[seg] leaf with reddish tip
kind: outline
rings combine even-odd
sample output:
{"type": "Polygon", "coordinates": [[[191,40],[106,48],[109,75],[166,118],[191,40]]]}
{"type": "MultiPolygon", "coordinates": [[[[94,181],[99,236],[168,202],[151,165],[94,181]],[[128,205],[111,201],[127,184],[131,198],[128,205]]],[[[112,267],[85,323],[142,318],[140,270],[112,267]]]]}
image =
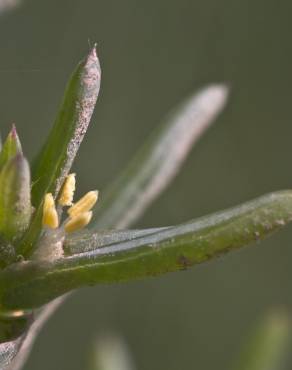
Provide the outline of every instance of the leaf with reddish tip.
{"type": "Polygon", "coordinates": [[[29,230],[19,248],[19,253],[28,256],[32,253],[35,247],[35,243],[39,235],[41,227],[42,209],[42,202],[46,193],[51,192],[57,196],[62,184],[72,165],[74,159],[88,127],[96,102],[99,93],[101,72],[99,62],[94,47],[87,56],[77,67],[73,73],[65,91],[65,95],[55,122],[50,134],[40,153],[37,157],[32,167],[32,203],[36,210],[32,223],[29,230]]]}
{"type": "Polygon", "coordinates": [[[17,128],[13,125],[11,130],[6,139],[3,145],[2,149],[0,153],[0,171],[6,163],[11,159],[17,155],[22,153],[22,149],[21,145],[16,129],[17,128]]]}
{"type": "Polygon", "coordinates": [[[4,166],[0,174],[0,235],[8,241],[14,241],[20,238],[27,228],[28,227],[31,215],[30,188],[30,172],[27,160],[20,154],[19,154],[8,161],[4,166]]]}

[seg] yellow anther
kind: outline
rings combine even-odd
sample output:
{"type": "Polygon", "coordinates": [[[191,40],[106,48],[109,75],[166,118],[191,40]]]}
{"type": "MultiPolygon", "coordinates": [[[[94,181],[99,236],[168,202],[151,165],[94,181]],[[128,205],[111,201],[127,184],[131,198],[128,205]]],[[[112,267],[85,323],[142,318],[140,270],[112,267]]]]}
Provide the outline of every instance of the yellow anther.
{"type": "Polygon", "coordinates": [[[79,215],[84,213],[90,211],[95,204],[98,198],[98,191],[90,191],[71,207],[68,209],[68,213],[71,218],[72,218],[79,215]]]}
{"type": "Polygon", "coordinates": [[[75,190],[75,182],[76,184],[75,178],[76,174],[74,173],[72,173],[67,176],[64,184],[62,190],[58,203],[62,206],[72,206],[72,203],[75,190]]]}
{"type": "Polygon", "coordinates": [[[71,218],[65,223],[65,231],[68,233],[70,233],[81,229],[85,227],[90,221],[92,217],[92,213],[91,211],[87,211],[89,212],[79,213],[78,215],[71,218]]]}
{"type": "Polygon", "coordinates": [[[55,203],[52,193],[48,193],[45,195],[43,209],[46,210],[49,208],[54,207],[55,207],[55,203]]]}
{"type": "Polygon", "coordinates": [[[42,222],[43,226],[45,226],[54,229],[58,227],[59,225],[59,221],[57,212],[55,207],[55,203],[53,197],[51,193],[47,193],[45,196],[43,208],[43,215],[42,222]]]}

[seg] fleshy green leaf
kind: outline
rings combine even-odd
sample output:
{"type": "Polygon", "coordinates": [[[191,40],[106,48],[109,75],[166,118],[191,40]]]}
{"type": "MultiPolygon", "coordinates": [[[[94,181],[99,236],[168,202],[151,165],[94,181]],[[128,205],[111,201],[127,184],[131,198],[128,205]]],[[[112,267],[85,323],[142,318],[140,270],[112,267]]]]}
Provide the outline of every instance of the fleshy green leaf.
{"type": "Polygon", "coordinates": [[[21,145],[15,126],[13,125],[11,130],[6,139],[1,150],[0,157],[0,171],[6,163],[17,155],[22,153],[22,149],[21,145]]]}
{"type": "Polygon", "coordinates": [[[30,172],[27,160],[20,154],[9,160],[9,162],[5,164],[0,174],[0,235],[9,241],[14,241],[20,237],[28,227],[31,215],[30,188],[30,172]]]}
{"type": "Polygon", "coordinates": [[[19,252],[25,256],[30,255],[35,247],[35,243],[39,235],[41,227],[42,208],[41,205],[44,197],[47,192],[51,192],[57,195],[61,187],[63,182],[71,167],[74,159],[88,127],[95,105],[99,92],[101,71],[96,52],[94,47],[89,54],[78,66],[71,77],[66,89],[62,104],[51,132],[43,148],[33,164],[32,171],[32,203],[36,210],[31,226],[19,248],[19,252]]]}
{"type": "Polygon", "coordinates": [[[223,108],[227,100],[228,90],[225,85],[210,85],[191,97],[177,108],[153,134],[137,154],[126,169],[102,196],[94,215],[96,222],[91,225],[99,229],[112,228],[123,229],[134,223],[154,199],[160,194],[176,175],[193,145],[216,118],[223,108]]]}
{"type": "Polygon", "coordinates": [[[287,360],[290,352],[292,340],[292,325],[290,317],[284,311],[276,311],[270,313],[263,318],[250,338],[247,344],[245,345],[240,357],[239,364],[236,368],[238,370],[282,370],[291,368],[291,363],[288,367],[287,360]]]}
{"type": "Polygon", "coordinates": [[[96,249],[92,251],[50,261],[29,262],[16,264],[0,272],[0,300],[3,307],[7,309],[30,309],[42,305],[56,297],[79,287],[101,283],[114,283],[163,274],[172,271],[181,270],[262,239],[281,228],[292,220],[292,191],[288,190],[270,194],[246,203],[240,206],[176,226],[167,228],[143,237],[132,239],[129,234],[129,240],[96,249]]]}

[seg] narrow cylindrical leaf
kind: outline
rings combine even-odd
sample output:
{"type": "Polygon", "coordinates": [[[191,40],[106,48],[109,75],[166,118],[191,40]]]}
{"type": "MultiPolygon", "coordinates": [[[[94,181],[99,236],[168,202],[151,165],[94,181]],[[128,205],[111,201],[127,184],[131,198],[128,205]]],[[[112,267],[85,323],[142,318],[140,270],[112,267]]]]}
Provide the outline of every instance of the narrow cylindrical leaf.
{"type": "Polygon", "coordinates": [[[27,262],[14,265],[0,272],[0,299],[2,306],[8,309],[27,309],[39,306],[62,294],[79,287],[101,283],[112,283],[148,277],[188,268],[194,265],[262,239],[283,227],[292,220],[292,190],[270,194],[251,201],[240,206],[176,226],[163,229],[145,236],[119,242],[86,253],[82,253],[52,261],[27,262]]]}
{"type": "Polygon", "coordinates": [[[237,370],[282,370],[291,368],[291,363],[289,367],[287,361],[288,360],[291,348],[292,340],[292,326],[291,319],[285,311],[281,310],[270,312],[261,320],[250,337],[249,341],[245,344],[239,359],[239,364],[234,368],[237,370]]]}
{"type": "Polygon", "coordinates": [[[31,215],[30,188],[30,172],[27,160],[22,155],[18,155],[5,164],[0,174],[0,234],[7,240],[14,241],[20,237],[28,227],[31,215]]]}
{"type": "Polygon", "coordinates": [[[42,209],[42,202],[46,193],[52,192],[56,197],[72,165],[74,159],[88,127],[95,105],[99,92],[101,72],[100,67],[95,48],[93,48],[85,59],[78,65],[71,78],[66,88],[62,104],[51,132],[41,151],[34,162],[32,170],[32,203],[36,210],[30,228],[24,238],[19,248],[19,253],[27,256],[32,253],[41,229],[42,209]]]}
{"type": "Polygon", "coordinates": [[[0,171],[6,163],[17,155],[22,153],[22,149],[21,145],[16,129],[17,128],[13,125],[11,130],[4,143],[0,153],[0,171]]]}
{"type": "Polygon", "coordinates": [[[32,190],[32,198],[35,208],[39,205],[47,192],[58,193],[71,167],[76,154],[86,132],[95,106],[99,91],[101,73],[95,47],[94,47],[87,56],[77,67],[73,73],[66,88],[62,103],[54,125],[47,140],[35,161],[32,168],[32,179],[34,183],[32,190]]]}
{"type": "Polygon", "coordinates": [[[221,84],[208,86],[192,96],[177,108],[152,135],[126,168],[107,191],[103,193],[99,205],[96,209],[94,215],[95,222],[91,226],[100,229],[112,227],[122,229],[134,223],[144,211],[174,178],[194,144],[214,121],[225,105],[228,93],[227,87],[221,84]]]}

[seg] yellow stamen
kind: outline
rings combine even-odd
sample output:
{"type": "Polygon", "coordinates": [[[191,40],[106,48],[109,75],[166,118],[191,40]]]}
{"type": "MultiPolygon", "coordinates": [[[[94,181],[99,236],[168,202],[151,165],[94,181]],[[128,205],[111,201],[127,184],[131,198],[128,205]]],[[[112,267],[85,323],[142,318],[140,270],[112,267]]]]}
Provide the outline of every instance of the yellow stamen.
{"type": "Polygon", "coordinates": [[[71,218],[66,222],[65,227],[65,231],[68,233],[70,233],[81,229],[87,225],[90,221],[92,217],[92,213],[90,210],[89,212],[79,213],[78,215],[71,218]]]}
{"type": "Polygon", "coordinates": [[[72,203],[75,190],[75,185],[76,181],[75,178],[76,174],[74,173],[72,173],[67,176],[64,184],[62,190],[61,195],[58,201],[58,203],[62,206],[72,206],[72,203]]]}
{"type": "Polygon", "coordinates": [[[47,193],[45,196],[44,200],[44,204],[43,206],[44,210],[49,209],[47,208],[55,207],[55,203],[52,193],[47,193]]]}
{"type": "Polygon", "coordinates": [[[54,229],[58,227],[59,225],[59,221],[57,212],[55,207],[55,203],[53,197],[51,193],[47,193],[45,196],[43,208],[43,215],[42,222],[43,226],[45,226],[54,229]]]}
{"type": "Polygon", "coordinates": [[[86,212],[90,211],[95,204],[98,198],[98,191],[90,191],[85,195],[76,203],[73,206],[68,209],[68,213],[71,218],[83,213],[86,212]]]}

